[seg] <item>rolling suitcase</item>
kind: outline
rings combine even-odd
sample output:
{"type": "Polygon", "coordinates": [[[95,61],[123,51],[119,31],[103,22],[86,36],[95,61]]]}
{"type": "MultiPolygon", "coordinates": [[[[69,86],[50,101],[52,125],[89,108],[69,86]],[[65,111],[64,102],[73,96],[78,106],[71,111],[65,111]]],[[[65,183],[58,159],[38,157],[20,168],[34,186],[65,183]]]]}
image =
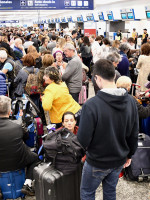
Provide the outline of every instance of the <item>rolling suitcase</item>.
{"type": "Polygon", "coordinates": [[[126,168],[125,169],[125,176],[131,180],[138,181],[149,180],[150,182],[150,138],[149,136],[142,133],[143,134],[139,134],[138,143],[138,147],[135,153],[132,157],[132,161],[130,166],[126,168]]]}
{"type": "Polygon", "coordinates": [[[38,166],[34,168],[34,170],[35,188],[36,200],[80,200],[80,191],[81,171],[81,165],[78,167],[76,171],[71,174],[67,175],[63,175],[63,173],[55,169],[47,163],[43,163],[38,166]]]}
{"type": "Polygon", "coordinates": [[[78,101],[80,105],[84,104],[86,102],[87,98],[87,91],[86,86],[82,86],[81,90],[79,94],[79,97],[78,101]]]}
{"type": "Polygon", "coordinates": [[[25,170],[23,169],[21,170],[14,171],[8,172],[0,172],[0,187],[3,197],[4,200],[7,199],[15,199],[19,197],[24,197],[24,194],[21,193],[21,190],[24,184],[25,180],[25,170]]]}

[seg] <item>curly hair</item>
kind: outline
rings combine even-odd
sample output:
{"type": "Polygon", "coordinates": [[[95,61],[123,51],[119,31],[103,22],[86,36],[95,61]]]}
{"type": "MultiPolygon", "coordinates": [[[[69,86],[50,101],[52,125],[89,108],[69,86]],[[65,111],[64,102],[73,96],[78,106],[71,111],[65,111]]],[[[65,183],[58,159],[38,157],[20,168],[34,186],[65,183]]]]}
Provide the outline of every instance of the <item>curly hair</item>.
{"type": "Polygon", "coordinates": [[[48,77],[56,83],[56,84],[60,84],[61,83],[61,79],[60,74],[58,69],[52,66],[50,66],[46,68],[44,72],[45,75],[50,76],[48,77]]]}

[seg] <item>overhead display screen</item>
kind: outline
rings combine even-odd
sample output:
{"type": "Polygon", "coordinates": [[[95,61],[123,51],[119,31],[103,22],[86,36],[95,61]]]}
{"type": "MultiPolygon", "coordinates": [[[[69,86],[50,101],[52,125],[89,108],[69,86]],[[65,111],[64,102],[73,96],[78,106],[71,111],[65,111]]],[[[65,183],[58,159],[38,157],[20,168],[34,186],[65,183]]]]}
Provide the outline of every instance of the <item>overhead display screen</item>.
{"type": "Polygon", "coordinates": [[[150,19],[150,11],[147,11],[146,14],[147,18],[150,19]]]}
{"type": "Polygon", "coordinates": [[[131,12],[127,13],[128,19],[133,19],[134,17],[133,18],[133,14],[134,13],[131,12]]]}
{"type": "Polygon", "coordinates": [[[123,19],[127,19],[127,17],[126,13],[121,13],[121,18],[123,19]]]}
{"type": "Polygon", "coordinates": [[[93,10],[94,8],[93,3],[94,5],[93,0],[0,0],[0,10],[54,10],[52,9],[59,10],[67,10],[65,9],[72,10],[93,10]]]}
{"type": "Polygon", "coordinates": [[[108,20],[113,20],[113,16],[110,14],[108,14],[108,20]]]}
{"type": "Polygon", "coordinates": [[[99,19],[102,20],[104,20],[104,17],[101,15],[99,15],[99,19]]]}

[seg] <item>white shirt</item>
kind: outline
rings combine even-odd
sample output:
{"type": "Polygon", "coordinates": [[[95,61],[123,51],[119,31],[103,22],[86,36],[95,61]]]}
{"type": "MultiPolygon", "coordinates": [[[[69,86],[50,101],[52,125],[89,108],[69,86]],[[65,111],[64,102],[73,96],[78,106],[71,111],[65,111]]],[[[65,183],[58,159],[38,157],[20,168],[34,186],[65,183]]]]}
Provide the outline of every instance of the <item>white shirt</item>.
{"type": "Polygon", "coordinates": [[[93,56],[93,63],[94,63],[98,60],[100,59],[101,53],[101,47],[98,42],[99,41],[94,41],[91,45],[91,49],[93,56]]]}

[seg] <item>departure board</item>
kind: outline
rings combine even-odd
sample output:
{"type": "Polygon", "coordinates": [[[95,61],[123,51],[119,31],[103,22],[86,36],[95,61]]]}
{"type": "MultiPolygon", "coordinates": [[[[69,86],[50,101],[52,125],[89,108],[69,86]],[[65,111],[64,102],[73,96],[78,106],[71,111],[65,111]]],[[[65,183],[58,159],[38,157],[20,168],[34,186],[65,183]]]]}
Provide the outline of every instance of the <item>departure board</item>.
{"type": "Polygon", "coordinates": [[[94,0],[0,0],[0,10],[55,10],[53,9],[58,10],[93,10],[94,8],[94,0]]]}

